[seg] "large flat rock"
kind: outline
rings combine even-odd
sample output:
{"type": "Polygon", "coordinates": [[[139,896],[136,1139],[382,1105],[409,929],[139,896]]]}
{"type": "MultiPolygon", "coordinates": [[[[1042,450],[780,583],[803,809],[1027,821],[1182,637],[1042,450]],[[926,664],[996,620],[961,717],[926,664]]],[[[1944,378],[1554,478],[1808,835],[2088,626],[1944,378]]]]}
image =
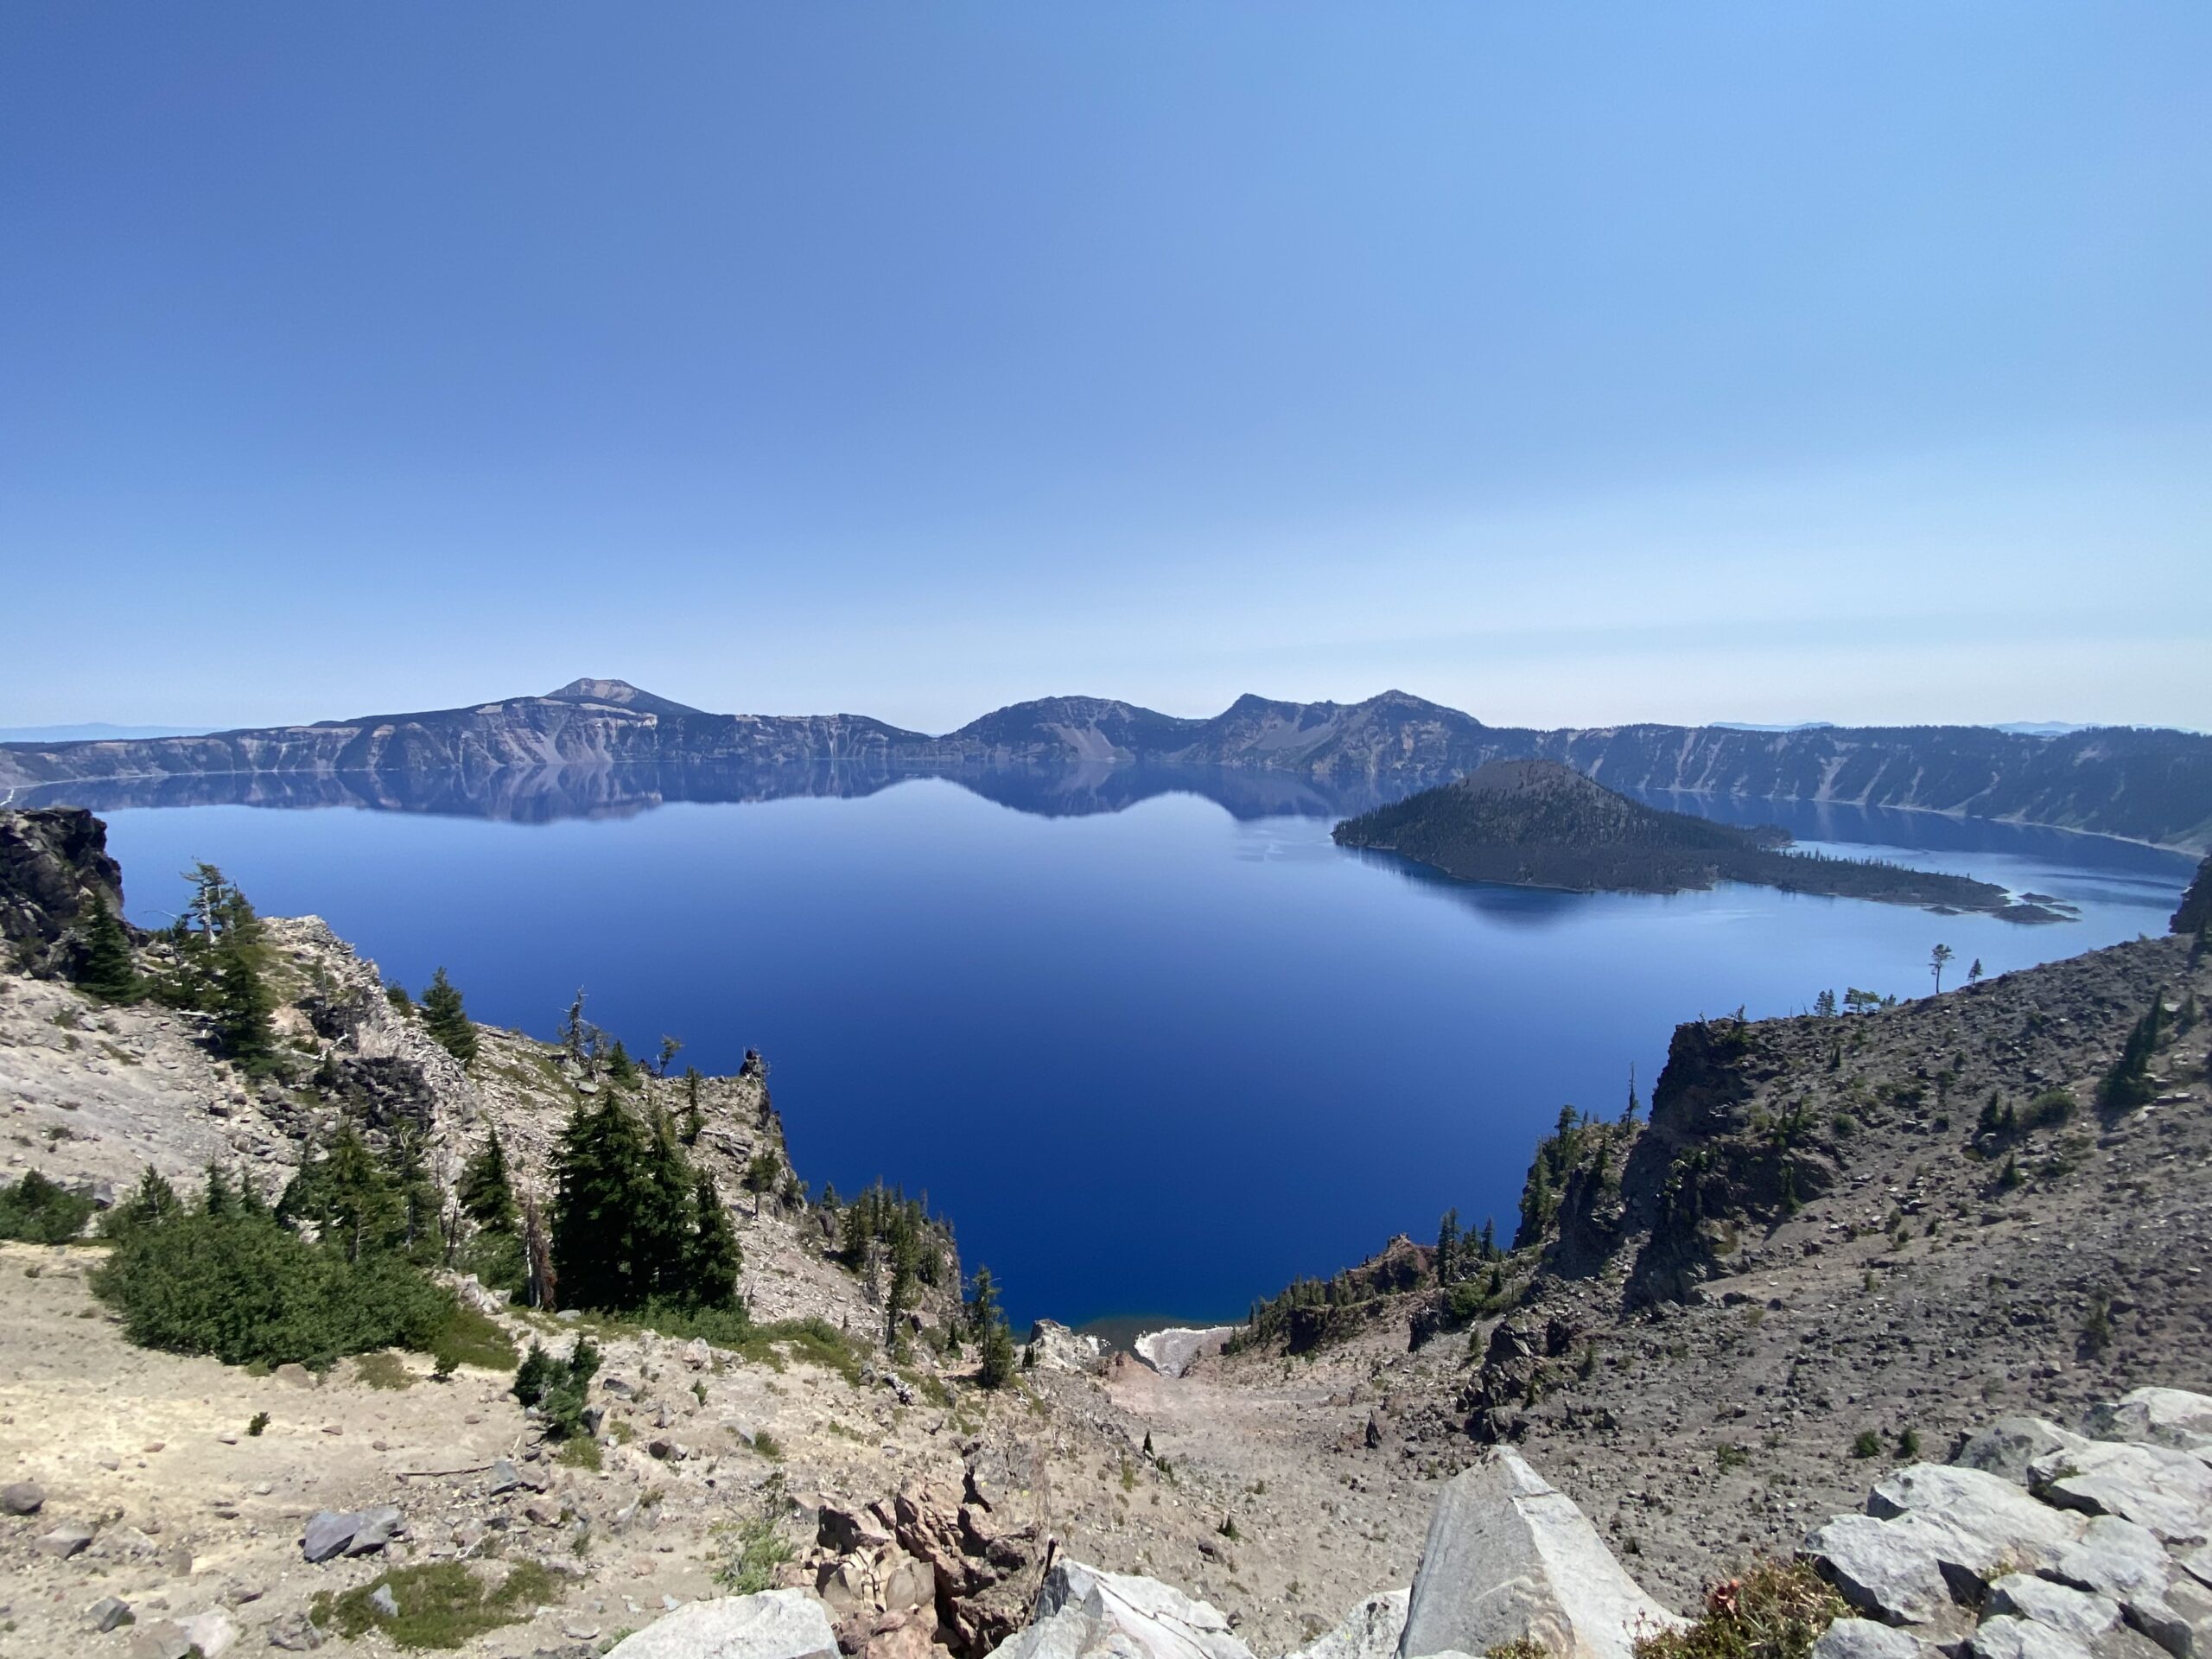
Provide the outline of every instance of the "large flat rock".
{"type": "Polygon", "coordinates": [[[1033,1623],[995,1649],[993,1659],[1253,1659],[1249,1648],[1230,1631],[1226,1618],[1218,1610],[1150,1578],[1106,1573],[1076,1561],[1062,1560],[1048,1573],[1039,1591],[1033,1623]]]}
{"type": "Polygon", "coordinates": [[[1448,1484],[1433,1515],[1410,1595],[1406,1624],[1397,1649],[1403,1659],[1419,1659],[1452,1650],[1478,1654],[1522,1637],[1534,1638],[1557,1659],[1631,1659],[1636,1636],[1677,1627],[1684,1622],[1647,1596],[1618,1564],[1580,1510],[1509,1448],[1499,1447],[1448,1484]]]}
{"type": "Polygon", "coordinates": [[[622,1640],[610,1650],[607,1659],[838,1659],[837,1643],[826,1610],[820,1601],[803,1590],[788,1589],[696,1602],[680,1608],[622,1640]]]}

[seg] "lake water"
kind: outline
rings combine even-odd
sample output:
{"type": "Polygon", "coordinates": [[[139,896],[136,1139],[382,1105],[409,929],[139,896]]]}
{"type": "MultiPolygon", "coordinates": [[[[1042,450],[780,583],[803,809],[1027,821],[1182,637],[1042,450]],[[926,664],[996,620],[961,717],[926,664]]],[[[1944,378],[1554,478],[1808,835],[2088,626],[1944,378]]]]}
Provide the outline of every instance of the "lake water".
{"type": "Polygon", "coordinates": [[[181,901],[192,860],[219,863],[268,914],[317,913],[413,990],[443,963],[479,1019],[548,1036],[580,984],[591,1017],[643,1055],[670,1033],[703,1070],[734,1070],[748,1045],[764,1051],[801,1175],[849,1193],[880,1174],[953,1217],[967,1267],[990,1265],[1016,1317],[1232,1316],[1300,1274],[1326,1275],[1405,1230],[1427,1239],[1447,1205],[1509,1236],[1530,1148],[1567,1103],[1611,1116],[1623,1106],[1631,1065],[1647,1101],[1676,1022],[1744,1007],[1754,1017],[1805,1009],[1823,988],[1924,995],[1935,943],[1995,974],[2162,929],[2192,861],[2119,842],[1926,817],[1670,798],[1661,804],[1785,825],[1809,845],[1903,858],[2079,904],[2080,919],[2046,927],[1740,887],[1669,897],[1560,894],[1451,884],[1329,842],[1332,803],[1303,788],[1124,778],[1081,791],[915,779],[858,794],[668,804],[538,822],[419,812],[213,806],[108,810],[133,920],[158,925],[181,901]]]}

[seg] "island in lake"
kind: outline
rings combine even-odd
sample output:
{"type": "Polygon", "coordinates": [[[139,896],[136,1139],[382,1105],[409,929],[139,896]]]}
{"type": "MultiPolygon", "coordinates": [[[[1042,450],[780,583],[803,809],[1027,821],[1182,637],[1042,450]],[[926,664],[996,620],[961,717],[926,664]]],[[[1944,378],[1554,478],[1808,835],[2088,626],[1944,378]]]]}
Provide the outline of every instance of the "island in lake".
{"type": "Polygon", "coordinates": [[[1966,876],[1918,870],[1893,863],[1784,851],[1791,837],[1777,827],[1744,828],[1643,805],[1556,761],[1498,759],[1457,780],[1343,821],[1332,832],[1338,845],[1398,855],[1459,880],[1586,892],[1673,893],[1732,880],[1797,892],[1987,912],[2020,922],[2064,919],[2046,906],[2013,902],[2004,888],[1966,876]]]}

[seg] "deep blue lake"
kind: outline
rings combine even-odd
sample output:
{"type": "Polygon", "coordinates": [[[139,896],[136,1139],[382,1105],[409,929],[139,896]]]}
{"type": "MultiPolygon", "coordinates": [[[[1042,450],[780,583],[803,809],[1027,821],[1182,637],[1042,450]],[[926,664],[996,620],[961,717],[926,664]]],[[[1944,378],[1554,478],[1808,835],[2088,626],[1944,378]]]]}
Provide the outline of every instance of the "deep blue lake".
{"type": "Polygon", "coordinates": [[[1647,1101],[1676,1022],[1744,1007],[1753,1017],[1805,1009],[1823,988],[1925,995],[1935,943],[1994,974],[2163,929],[2192,861],[2112,841],[1912,815],[1669,798],[1661,804],[1787,826],[1807,843],[1955,870],[2079,904],[2080,919],[2047,927],[1735,887],[1677,897],[1581,896],[1453,885],[1330,843],[1328,805],[1306,791],[1109,791],[1116,810],[1046,817],[1025,793],[925,778],[855,796],[661,804],[619,815],[537,822],[353,809],[128,808],[107,813],[134,921],[164,922],[192,860],[216,861],[270,914],[317,913],[413,990],[444,964],[479,1019],[548,1036],[580,984],[592,1017],[642,1055],[669,1033],[704,1070],[734,1070],[747,1045],[764,1051],[801,1175],[849,1193],[880,1174],[953,1217],[967,1267],[990,1265],[1017,1319],[1154,1313],[1197,1320],[1233,1316],[1299,1274],[1326,1275],[1403,1230],[1427,1239],[1447,1205],[1509,1236],[1530,1148],[1565,1103],[1611,1115],[1623,1106],[1631,1065],[1647,1101]]]}

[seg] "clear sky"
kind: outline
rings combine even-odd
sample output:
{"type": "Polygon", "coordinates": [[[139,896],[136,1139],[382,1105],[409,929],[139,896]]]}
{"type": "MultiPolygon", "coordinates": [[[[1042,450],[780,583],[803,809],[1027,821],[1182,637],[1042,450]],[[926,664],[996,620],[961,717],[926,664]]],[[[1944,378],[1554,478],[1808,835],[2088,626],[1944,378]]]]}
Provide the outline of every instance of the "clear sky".
{"type": "Polygon", "coordinates": [[[1081,691],[1210,714],[1241,691],[1350,700],[1396,684],[1500,721],[2071,719],[2212,726],[2212,5],[2094,3],[1433,5],[1029,4],[13,4],[0,33],[0,721],[254,722],[448,705],[611,674],[715,709],[861,712],[938,730],[1018,697],[1081,691]]]}

